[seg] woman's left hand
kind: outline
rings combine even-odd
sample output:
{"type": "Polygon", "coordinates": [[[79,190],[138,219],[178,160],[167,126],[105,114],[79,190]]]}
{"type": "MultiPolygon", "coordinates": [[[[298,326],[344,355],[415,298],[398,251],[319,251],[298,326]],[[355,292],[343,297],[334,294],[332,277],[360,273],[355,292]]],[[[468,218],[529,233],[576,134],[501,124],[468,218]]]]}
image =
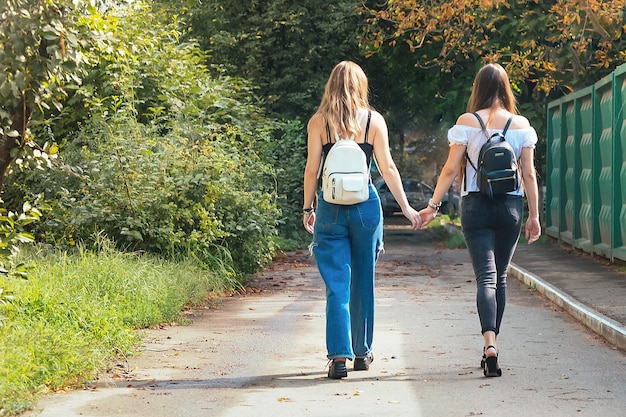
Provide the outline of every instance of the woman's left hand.
{"type": "Polygon", "coordinates": [[[312,212],[305,212],[303,216],[303,222],[305,230],[311,234],[315,233],[314,232],[315,216],[315,211],[310,211],[312,212]]]}
{"type": "Polygon", "coordinates": [[[422,209],[419,213],[422,219],[422,222],[421,229],[425,229],[428,224],[436,217],[437,211],[430,207],[425,207],[427,208],[422,209]]]}

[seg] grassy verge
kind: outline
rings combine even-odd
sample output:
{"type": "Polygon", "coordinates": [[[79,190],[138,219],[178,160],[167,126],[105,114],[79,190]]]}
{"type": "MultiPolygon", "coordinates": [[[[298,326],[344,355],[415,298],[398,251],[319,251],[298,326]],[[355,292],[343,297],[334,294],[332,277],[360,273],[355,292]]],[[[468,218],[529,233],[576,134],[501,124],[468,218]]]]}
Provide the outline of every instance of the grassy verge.
{"type": "Polygon", "coordinates": [[[444,241],[445,248],[454,249],[465,248],[466,246],[464,238],[460,228],[460,218],[456,217],[453,219],[446,215],[440,214],[434,220],[429,223],[427,227],[441,236],[444,241]]]}
{"type": "Polygon", "coordinates": [[[34,254],[28,257],[33,267],[28,280],[5,280],[0,283],[4,293],[0,303],[0,313],[3,317],[0,337],[0,416],[18,415],[33,405],[39,394],[82,384],[104,369],[117,357],[134,355],[141,341],[137,329],[165,323],[181,322],[184,307],[206,301],[212,295],[235,289],[237,283],[232,274],[223,265],[209,271],[191,262],[169,262],[151,257],[134,254],[124,254],[110,250],[103,250],[97,253],[83,252],[76,255],[56,254],[43,256],[34,254]]]}

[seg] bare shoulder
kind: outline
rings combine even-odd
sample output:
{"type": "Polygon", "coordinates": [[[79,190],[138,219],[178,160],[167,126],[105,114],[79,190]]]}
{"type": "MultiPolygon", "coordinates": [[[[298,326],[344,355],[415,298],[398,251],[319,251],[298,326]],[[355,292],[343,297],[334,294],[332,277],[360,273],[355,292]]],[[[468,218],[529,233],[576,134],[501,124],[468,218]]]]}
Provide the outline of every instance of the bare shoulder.
{"type": "Polygon", "coordinates": [[[316,113],[312,116],[307,125],[308,144],[311,146],[318,143],[321,145],[326,140],[328,140],[325,129],[325,123],[324,119],[322,115],[316,113]]]}
{"type": "Polygon", "coordinates": [[[324,119],[322,115],[316,113],[310,118],[308,123],[307,125],[307,129],[309,133],[316,132],[321,132],[324,128],[325,130],[325,123],[324,119]]]}
{"type": "Polygon", "coordinates": [[[321,114],[316,113],[309,119],[308,126],[311,127],[315,127],[318,125],[324,124],[323,123],[323,118],[321,114]]]}
{"type": "Polygon", "coordinates": [[[370,110],[371,112],[371,124],[378,126],[386,126],[386,122],[383,116],[378,111],[374,110],[370,110]]]}
{"type": "Polygon", "coordinates": [[[387,125],[383,115],[374,110],[371,110],[370,129],[370,135],[375,138],[378,137],[385,137],[387,134],[387,125]]]}
{"type": "MultiPolygon", "coordinates": [[[[494,118],[494,126],[503,126],[507,119],[512,116],[511,125],[510,123],[509,129],[522,129],[529,128],[530,124],[527,118],[521,115],[515,115],[503,111],[494,118]]],[[[477,117],[472,113],[463,113],[457,120],[456,124],[476,128],[481,128],[480,122],[479,122],[477,117]]],[[[488,120],[484,116],[482,120],[488,120]]],[[[492,128],[491,124],[487,127],[492,128]]]]}
{"type": "Polygon", "coordinates": [[[456,122],[457,125],[461,125],[466,126],[480,128],[480,124],[478,120],[474,114],[470,113],[465,113],[458,117],[458,118],[456,122]]]}
{"type": "Polygon", "coordinates": [[[530,123],[527,118],[521,115],[513,115],[513,118],[511,122],[510,129],[523,129],[531,127],[530,123]]]}

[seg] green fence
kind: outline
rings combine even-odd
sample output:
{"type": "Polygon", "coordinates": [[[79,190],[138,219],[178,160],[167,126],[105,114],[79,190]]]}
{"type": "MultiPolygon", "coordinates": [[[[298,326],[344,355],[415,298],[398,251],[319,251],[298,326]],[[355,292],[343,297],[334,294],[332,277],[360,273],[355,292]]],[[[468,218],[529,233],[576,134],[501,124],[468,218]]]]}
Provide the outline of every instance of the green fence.
{"type": "Polygon", "coordinates": [[[552,102],[548,106],[547,148],[546,231],[548,235],[589,253],[602,255],[612,261],[616,258],[626,261],[626,123],[624,109],[626,102],[626,65],[622,65],[611,74],[589,87],[552,102]]]}

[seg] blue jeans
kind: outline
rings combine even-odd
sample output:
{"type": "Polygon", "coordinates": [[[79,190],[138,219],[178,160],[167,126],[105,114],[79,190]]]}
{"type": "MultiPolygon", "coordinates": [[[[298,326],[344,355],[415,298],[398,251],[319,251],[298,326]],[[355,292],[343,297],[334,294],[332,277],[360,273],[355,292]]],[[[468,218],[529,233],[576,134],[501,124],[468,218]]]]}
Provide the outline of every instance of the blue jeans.
{"type": "Polygon", "coordinates": [[[370,184],[370,196],[367,201],[353,205],[346,206],[327,203],[320,197],[317,209],[313,240],[311,247],[318,269],[326,287],[326,335],[327,355],[328,359],[364,357],[371,352],[373,336],[374,318],[374,297],[375,265],[383,245],[382,211],[378,195],[374,187],[370,184]]]}
{"type": "Polygon", "coordinates": [[[463,198],[461,208],[461,220],[464,237],[467,245],[476,278],[477,288],[477,305],[481,328],[481,332],[492,331],[499,334],[506,303],[506,285],[507,271],[517,244],[521,229],[523,214],[523,204],[521,196],[502,195],[496,196],[491,200],[481,193],[471,193],[463,198]]]}

